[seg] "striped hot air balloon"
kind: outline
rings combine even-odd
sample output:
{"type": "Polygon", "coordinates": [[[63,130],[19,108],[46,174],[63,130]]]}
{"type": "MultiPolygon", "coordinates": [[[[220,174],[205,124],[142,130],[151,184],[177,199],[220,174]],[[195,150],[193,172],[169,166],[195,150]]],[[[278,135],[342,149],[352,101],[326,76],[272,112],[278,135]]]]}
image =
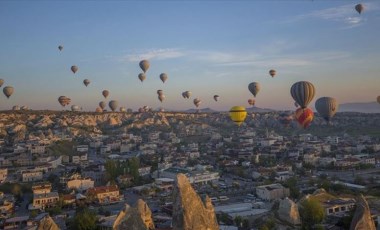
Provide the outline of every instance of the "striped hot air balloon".
{"type": "Polygon", "coordinates": [[[338,109],[339,105],[336,99],[331,97],[320,97],[315,103],[315,107],[319,114],[328,122],[330,122],[331,118],[335,115],[338,109]]]}
{"type": "Polygon", "coordinates": [[[315,94],[315,89],[312,83],[305,81],[301,81],[293,84],[290,91],[291,95],[301,108],[305,109],[313,99],[315,94]]]}
{"type": "Polygon", "coordinates": [[[243,123],[246,118],[247,114],[245,107],[241,106],[235,106],[230,109],[229,113],[231,120],[237,124],[239,126],[243,123]]]}
{"type": "Polygon", "coordinates": [[[311,123],[313,119],[314,115],[313,111],[311,109],[307,108],[304,109],[300,108],[298,109],[297,109],[295,113],[295,117],[298,122],[303,128],[308,128],[311,123]]]}

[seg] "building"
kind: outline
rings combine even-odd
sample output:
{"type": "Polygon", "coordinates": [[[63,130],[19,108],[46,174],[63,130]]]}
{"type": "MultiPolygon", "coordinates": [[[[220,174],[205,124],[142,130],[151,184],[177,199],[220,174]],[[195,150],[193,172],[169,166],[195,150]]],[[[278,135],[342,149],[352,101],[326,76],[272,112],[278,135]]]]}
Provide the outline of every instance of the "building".
{"type": "Polygon", "coordinates": [[[51,192],[52,186],[50,183],[45,183],[41,182],[43,183],[34,184],[32,187],[33,194],[43,194],[51,192]]]}
{"type": "Polygon", "coordinates": [[[202,183],[204,184],[208,182],[217,181],[220,177],[218,172],[214,172],[202,170],[190,171],[183,168],[173,167],[164,170],[160,172],[160,177],[174,179],[176,179],[178,173],[182,173],[186,175],[191,183],[202,183]]]}
{"type": "Polygon", "coordinates": [[[82,178],[79,176],[80,177],[71,178],[71,179],[67,181],[67,188],[70,189],[74,189],[80,191],[86,190],[94,187],[94,180],[93,180],[90,178],[82,178]]]}
{"type": "Polygon", "coordinates": [[[32,171],[26,170],[28,171],[23,171],[22,174],[22,182],[31,182],[38,181],[42,180],[43,176],[43,172],[41,171],[32,171]]]}
{"type": "Polygon", "coordinates": [[[47,192],[49,193],[45,193],[35,194],[33,196],[33,206],[28,208],[31,210],[36,209],[43,209],[53,207],[56,205],[59,200],[59,196],[57,192],[47,192]]]}
{"type": "Polygon", "coordinates": [[[103,186],[99,187],[91,188],[87,191],[87,196],[95,200],[100,204],[106,204],[115,203],[119,201],[120,201],[119,188],[115,185],[112,186],[103,186]]]}
{"type": "Polygon", "coordinates": [[[257,197],[262,199],[265,200],[270,201],[284,198],[289,196],[290,194],[289,188],[286,188],[284,187],[280,184],[271,184],[269,185],[258,186],[256,189],[256,191],[257,197]]]}
{"type": "Polygon", "coordinates": [[[342,199],[338,198],[340,199],[328,200],[322,203],[323,208],[324,207],[326,215],[343,215],[349,211],[353,208],[354,208],[355,204],[356,201],[353,199],[342,199]]]}

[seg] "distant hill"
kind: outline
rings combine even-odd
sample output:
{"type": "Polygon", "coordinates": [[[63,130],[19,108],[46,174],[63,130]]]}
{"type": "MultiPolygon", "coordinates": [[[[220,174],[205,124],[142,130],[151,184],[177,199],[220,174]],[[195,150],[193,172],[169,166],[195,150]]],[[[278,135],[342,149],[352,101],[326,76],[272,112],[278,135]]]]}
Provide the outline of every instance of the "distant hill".
{"type": "Polygon", "coordinates": [[[362,103],[350,103],[340,104],[338,112],[352,112],[371,113],[380,113],[380,104],[379,104],[376,102],[366,102],[362,103]]]}
{"type": "Polygon", "coordinates": [[[260,113],[261,112],[263,113],[276,111],[276,110],[265,108],[260,108],[255,106],[253,107],[247,108],[247,111],[250,112],[256,112],[260,113]]]}
{"type": "Polygon", "coordinates": [[[189,109],[184,111],[184,112],[191,113],[196,113],[198,111],[201,113],[210,113],[219,112],[210,108],[204,108],[202,109],[197,110],[199,109],[189,109]]]}

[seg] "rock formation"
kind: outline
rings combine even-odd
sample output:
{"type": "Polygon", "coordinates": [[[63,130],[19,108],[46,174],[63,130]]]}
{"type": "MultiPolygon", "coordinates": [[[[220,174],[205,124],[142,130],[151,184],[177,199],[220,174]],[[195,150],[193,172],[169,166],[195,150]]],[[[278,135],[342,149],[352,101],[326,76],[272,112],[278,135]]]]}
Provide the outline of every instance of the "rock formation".
{"type": "Polygon", "coordinates": [[[131,207],[128,205],[120,212],[114,224],[113,229],[118,230],[151,230],[155,229],[154,223],[152,217],[152,213],[148,206],[143,200],[139,199],[136,204],[135,207],[131,207]]]}
{"type": "Polygon", "coordinates": [[[192,187],[187,177],[183,174],[177,174],[177,183],[174,189],[173,194],[174,199],[173,208],[173,230],[219,230],[219,228],[213,206],[209,197],[206,197],[205,204],[201,199],[192,187]]]}
{"type": "Polygon", "coordinates": [[[54,221],[49,215],[46,215],[39,223],[37,229],[38,230],[58,230],[60,229],[54,221]]]}
{"type": "Polygon", "coordinates": [[[297,204],[288,198],[284,198],[286,199],[281,200],[279,206],[278,214],[280,219],[288,222],[294,225],[298,225],[301,224],[300,217],[297,204]]]}
{"type": "Polygon", "coordinates": [[[371,216],[370,210],[367,202],[363,195],[360,195],[357,200],[356,205],[356,209],[350,226],[350,230],[376,230],[376,228],[373,220],[371,216]]]}

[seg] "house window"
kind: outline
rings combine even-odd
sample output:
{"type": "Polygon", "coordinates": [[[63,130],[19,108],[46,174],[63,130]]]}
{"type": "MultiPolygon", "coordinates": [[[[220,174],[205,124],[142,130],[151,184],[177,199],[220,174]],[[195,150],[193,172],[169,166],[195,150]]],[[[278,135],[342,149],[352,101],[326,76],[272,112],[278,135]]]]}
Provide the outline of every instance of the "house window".
{"type": "Polygon", "coordinates": [[[335,207],[337,208],[334,208],[334,212],[339,212],[339,207],[335,207]]]}
{"type": "Polygon", "coordinates": [[[342,206],[341,209],[341,211],[346,211],[346,207],[344,206],[342,206]]]}
{"type": "Polygon", "coordinates": [[[333,209],[332,208],[328,210],[329,214],[333,213],[333,209]]]}

